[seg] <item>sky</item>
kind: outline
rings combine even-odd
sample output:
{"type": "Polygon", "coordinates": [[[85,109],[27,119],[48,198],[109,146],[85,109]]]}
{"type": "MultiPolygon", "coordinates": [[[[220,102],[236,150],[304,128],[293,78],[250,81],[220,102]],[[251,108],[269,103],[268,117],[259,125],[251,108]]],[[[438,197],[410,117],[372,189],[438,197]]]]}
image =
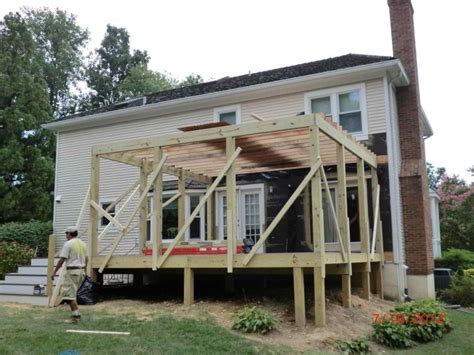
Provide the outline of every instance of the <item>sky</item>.
{"type": "MultiPolygon", "coordinates": [[[[89,29],[91,38],[88,50],[92,50],[100,45],[107,24],[127,28],[130,34],[132,49],[146,49],[151,57],[149,67],[154,70],[165,71],[180,79],[191,73],[197,73],[207,80],[287,66],[350,53],[381,55],[392,55],[389,13],[386,0],[271,0],[215,0],[129,1],[83,0],[79,1],[37,0],[10,0],[0,5],[0,16],[24,6],[59,8],[75,14],[80,25],[89,29]]],[[[426,157],[433,165],[445,167],[450,174],[457,174],[468,181],[474,181],[466,169],[474,164],[474,111],[468,109],[474,96],[470,91],[474,80],[474,20],[474,0],[412,0],[414,9],[421,102],[434,131],[434,136],[426,140],[426,157]]]]}

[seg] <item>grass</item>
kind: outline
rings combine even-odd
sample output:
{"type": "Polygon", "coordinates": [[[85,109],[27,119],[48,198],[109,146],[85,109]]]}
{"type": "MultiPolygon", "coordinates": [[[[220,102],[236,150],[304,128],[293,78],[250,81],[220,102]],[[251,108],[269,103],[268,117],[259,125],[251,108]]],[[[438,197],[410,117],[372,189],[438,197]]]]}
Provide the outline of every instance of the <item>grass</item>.
{"type": "Polygon", "coordinates": [[[454,324],[454,330],[445,336],[440,340],[431,343],[423,344],[413,348],[402,351],[396,351],[392,354],[457,354],[474,354],[474,341],[472,337],[474,326],[474,313],[469,313],[471,314],[453,310],[451,311],[447,311],[454,324]]]}
{"type": "Polygon", "coordinates": [[[163,315],[147,320],[139,320],[135,315],[112,315],[82,307],[83,321],[80,325],[63,324],[63,320],[69,315],[65,308],[51,310],[39,307],[23,307],[0,305],[0,354],[57,354],[68,351],[83,354],[199,354],[217,354],[221,353],[250,354],[265,354],[288,353],[289,349],[273,347],[246,340],[235,333],[221,327],[212,318],[194,319],[177,319],[170,316],[163,315]],[[115,331],[131,331],[131,336],[77,334],[65,333],[66,329],[102,330],[115,331]]]}

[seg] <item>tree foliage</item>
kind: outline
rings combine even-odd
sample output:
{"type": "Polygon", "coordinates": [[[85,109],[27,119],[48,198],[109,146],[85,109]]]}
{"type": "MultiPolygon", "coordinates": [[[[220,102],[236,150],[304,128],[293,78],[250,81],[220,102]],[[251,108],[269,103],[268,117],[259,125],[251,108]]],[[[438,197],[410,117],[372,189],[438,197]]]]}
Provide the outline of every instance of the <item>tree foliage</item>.
{"type": "Polygon", "coordinates": [[[441,181],[441,177],[446,173],[446,169],[443,167],[436,167],[432,164],[431,163],[427,163],[427,169],[428,183],[430,188],[434,190],[436,190],[441,181]]]}
{"type": "Polygon", "coordinates": [[[83,51],[89,39],[89,34],[87,30],[80,27],[76,21],[76,16],[58,9],[52,11],[46,8],[35,9],[29,8],[23,9],[28,25],[36,45],[38,62],[41,66],[44,78],[48,87],[49,100],[54,117],[62,116],[73,112],[76,106],[78,86],[79,81],[84,79],[85,69],[83,51]]]}
{"type": "Polygon", "coordinates": [[[50,156],[52,140],[50,133],[42,129],[40,125],[50,119],[51,113],[46,83],[40,66],[37,61],[37,54],[34,41],[26,23],[19,13],[6,15],[0,25],[0,223],[13,220],[22,221],[34,218],[45,220],[50,218],[52,209],[53,171],[53,162],[50,156]]]}
{"type": "Polygon", "coordinates": [[[119,86],[119,91],[122,98],[131,98],[165,90],[171,89],[177,85],[177,81],[170,76],[171,75],[164,74],[148,69],[146,65],[136,65],[130,69],[128,74],[119,86]]]}

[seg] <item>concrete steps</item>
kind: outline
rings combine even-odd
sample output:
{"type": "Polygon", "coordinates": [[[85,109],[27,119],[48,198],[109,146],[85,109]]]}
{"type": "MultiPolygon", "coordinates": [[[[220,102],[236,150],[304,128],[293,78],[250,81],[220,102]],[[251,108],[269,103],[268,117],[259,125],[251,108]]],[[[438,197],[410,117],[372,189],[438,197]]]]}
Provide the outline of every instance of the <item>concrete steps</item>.
{"type": "MultiPolygon", "coordinates": [[[[47,272],[48,258],[32,258],[30,266],[21,266],[18,268],[17,273],[10,273],[5,275],[5,280],[0,281],[0,302],[10,302],[37,305],[47,305],[48,297],[46,296],[47,272]],[[37,293],[41,290],[41,294],[37,293]]],[[[59,259],[55,259],[55,264],[56,264],[59,259]]]]}

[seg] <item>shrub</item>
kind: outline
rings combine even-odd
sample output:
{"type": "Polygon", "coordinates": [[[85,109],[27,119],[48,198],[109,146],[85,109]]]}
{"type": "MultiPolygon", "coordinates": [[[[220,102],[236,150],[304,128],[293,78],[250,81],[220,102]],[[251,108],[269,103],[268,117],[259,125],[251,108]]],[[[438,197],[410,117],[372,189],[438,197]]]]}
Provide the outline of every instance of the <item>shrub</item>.
{"type": "Polygon", "coordinates": [[[449,303],[454,304],[459,304],[465,307],[470,307],[474,306],[474,269],[468,269],[463,272],[459,273],[454,276],[453,280],[449,289],[442,290],[440,296],[443,300],[449,303]]]}
{"type": "Polygon", "coordinates": [[[34,253],[33,249],[15,242],[4,242],[0,241],[0,279],[4,279],[5,274],[16,271],[17,267],[20,265],[24,265],[28,264],[30,260],[34,253]]]}
{"type": "Polygon", "coordinates": [[[388,317],[384,317],[373,324],[374,330],[374,339],[379,343],[392,348],[407,348],[412,346],[419,342],[425,343],[438,339],[451,330],[453,326],[445,310],[438,301],[427,299],[426,300],[414,301],[398,305],[391,312],[388,317]]]}
{"type": "Polygon", "coordinates": [[[364,337],[358,337],[351,340],[345,341],[338,341],[337,344],[338,349],[345,354],[351,355],[362,354],[369,354],[370,350],[368,342],[366,338],[364,337]]]}
{"type": "Polygon", "coordinates": [[[435,260],[435,266],[438,268],[450,268],[456,271],[464,269],[474,268],[474,252],[468,250],[462,249],[450,249],[443,253],[443,257],[435,260]]]}
{"type": "Polygon", "coordinates": [[[272,330],[274,327],[274,321],[273,316],[269,313],[262,310],[258,309],[254,306],[249,308],[247,307],[243,310],[237,313],[234,317],[234,322],[233,329],[239,330],[245,332],[251,332],[265,334],[272,330]]]}
{"type": "Polygon", "coordinates": [[[52,222],[41,222],[32,220],[32,221],[24,223],[19,223],[13,222],[1,225],[0,226],[0,241],[11,242],[15,242],[26,246],[36,251],[37,256],[47,256],[48,240],[49,235],[52,233],[52,222]]]}

